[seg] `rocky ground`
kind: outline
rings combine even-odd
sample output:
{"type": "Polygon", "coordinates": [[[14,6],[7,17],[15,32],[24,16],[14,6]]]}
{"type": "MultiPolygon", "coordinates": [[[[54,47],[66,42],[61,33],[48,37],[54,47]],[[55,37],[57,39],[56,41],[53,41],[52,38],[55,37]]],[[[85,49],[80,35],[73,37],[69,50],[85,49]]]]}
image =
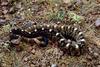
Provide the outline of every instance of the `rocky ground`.
{"type": "Polygon", "coordinates": [[[100,67],[100,0],[0,0],[0,67],[100,67]],[[10,48],[9,50],[9,42],[8,44],[9,37],[9,33],[10,29],[14,27],[14,25],[18,23],[19,22],[26,22],[26,23],[30,21],[30,22],[32,21],[40,23],[42,22],[45,23],[57,23],[74,25],[80,28],[81,28],[84,33],[86,40],[86,45],[87,47],[85,52],[84,50],[84,54],[80,56],[71,56],[64,54],[63,53],[60,49],[55,46],[57,44],[53,43],[50,43],[47,47],[43,48],[38,47],[37,44],[24,42],[21,42],[20,45],[23,49],[22,51],[15,51],[19,49],[17,48],[10,48]],[[31,46],[32,45],[34,46],[31,46]]]}

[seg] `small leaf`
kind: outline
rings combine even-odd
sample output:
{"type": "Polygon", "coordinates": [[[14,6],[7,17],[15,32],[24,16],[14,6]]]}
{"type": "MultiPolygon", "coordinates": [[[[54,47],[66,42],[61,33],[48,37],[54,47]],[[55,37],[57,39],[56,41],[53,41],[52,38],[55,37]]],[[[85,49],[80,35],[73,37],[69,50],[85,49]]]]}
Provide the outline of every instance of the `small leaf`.
{"type": "Polygon", "coordinates": [[[57,19],[62,20],[64,19],[64,16],[65,12],[63,11],[59,11],[57,15],[57,19]]]}

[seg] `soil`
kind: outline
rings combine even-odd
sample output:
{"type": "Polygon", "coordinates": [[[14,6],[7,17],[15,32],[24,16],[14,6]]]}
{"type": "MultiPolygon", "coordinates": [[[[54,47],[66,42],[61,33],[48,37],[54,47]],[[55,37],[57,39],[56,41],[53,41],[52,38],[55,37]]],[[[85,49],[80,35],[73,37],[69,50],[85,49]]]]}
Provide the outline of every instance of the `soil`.
{"type": "Polygon", "coordinates": [[[100,67],[100,0],[0,0],[0,67],[100,67]],[[84,33],[84,34],[86,41],[86,51],[83,52],[85,53],[79,56],[71,56],[63,53],[60,49],[56,47],[57,43],[50,42],[47,47],[42,48],[38,46],[38,43],[30,43],[23,41],[21,41],[19,46],[13,47],[9,47],[9,39],[10,31],[14,26],[20,22],[23,23],[23,22],[28,23],[26,22],[31,22],[33,21],[39,23],[60,24],[72,25],[77,27],[81,29],[84,33]],[[21,47],[21,49],[18,48],[21,47]]]}

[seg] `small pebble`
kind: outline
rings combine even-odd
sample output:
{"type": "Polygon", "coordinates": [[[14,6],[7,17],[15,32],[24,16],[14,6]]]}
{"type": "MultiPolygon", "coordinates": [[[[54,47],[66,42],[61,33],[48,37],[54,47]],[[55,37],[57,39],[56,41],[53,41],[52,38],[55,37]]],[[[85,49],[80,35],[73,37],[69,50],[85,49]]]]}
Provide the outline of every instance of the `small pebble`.
{"type": "Polygon", "coordinates": [[[16,8],[21,8],[22,7],[21,2],[17,4],[16,3],[16,8]]]}
{"type": "Polygon", "coordinates": [[[52,64],[51,67],[59,67],[55,64],[52,64]]]}
{"type": "Polygon", "coordinates": [[[28,58],[24,58],[24,62],[27,62],[28,60],[28,58]]]}
{"type": "Polygon", "coordinates": [[[66,67],[66,65],[67,64],[63,63],[62,62],[61,67],[66,67]]]}
{"type": "Polygon", "coordinates": [[[20,40],[18,39],[15,39],[11,40],[12,45],[13,44],[17,44],[16,45],[20,44],[20,40]]]}
{"type": "Polygon", "coordinates": [[[0,25],[2,25],[7,21],[5,19],[0,19],[0,25]]]}
{"type": "Polygon", "coordinates": [[[92,48],[88,47],[90,48],[88,48],[90,53],[93,53],[92,48]]]}
{"type": "Polygon", "coordinates": [[[98,58],[99,56],[99,54],[98,53],[94,53],[94,58],[98,58]]]}
{"type": "Polygon", "coordinates": [[[75,0],[78,2],[76,3],[81,3],[83,1],[79,0],[75,0]]]}
{"type": "Polygon", "coordinates": [[[70,1],[72,0],[63,0],[63,2],[67,4],[72,2],[70,1]]]}
{"type": "Polygon", "coordinates": [[[10,45],[8,43],[4,43],[3,47],[8,47],[10,45]]]}
{"type": "Polygon", "coordinates": [[[35,67],[35,65],[34,64],[30,64],[30,67],[35,67]]]}
{"type": "Polygon", "coordinates": [[[34,54],[35,54],[36,50],[35,52],[35,49],[32,49],[31,53],[34,54]]]}
{"type": "Polygon", "coordinates": [[[95,20],[95,26],[98,27],[100,26],[100,18],[97,18],[96,22],[95,20]]]}
{"type": "Polygon", "coordinates": [[[91,62],[92,58],[91,56],[87,56],[86,58],[89,62],[90,60],[91,62]]]}

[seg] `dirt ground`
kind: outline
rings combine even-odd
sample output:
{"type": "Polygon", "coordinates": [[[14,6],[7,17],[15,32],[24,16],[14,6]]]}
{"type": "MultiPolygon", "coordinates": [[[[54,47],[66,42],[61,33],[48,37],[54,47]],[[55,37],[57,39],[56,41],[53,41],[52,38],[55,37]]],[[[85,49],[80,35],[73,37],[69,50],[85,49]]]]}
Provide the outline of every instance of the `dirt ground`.
{"type": "Polygon", "coordinates": [[[0,67],[100,67],[100,0],[0,0],[0,67]],[[8,40],[9,42],[9,32],[14,26],[16,24],[20,22],[30,22],[33,21],[39,23],[48,23],[52,24],[53,23],[57,24],[57,23],[76,26],[81,29],[84,33],[84,34],[86,41],[86,51],[84,51],[84,54],[79,56],[72,56],[64,54],[63,53],[60,49],[55,46],[57,44],[53,43],[48,43],[50,44],[46,47],[42,48],[37,46],[37,44],[35,43],[20,42],[20,46],[21,46],[23,50],[21,51],[17,48],[10,48],[9,45],[8,40]],[[31,46],[32,45],[34,46],[31,46]]]}

